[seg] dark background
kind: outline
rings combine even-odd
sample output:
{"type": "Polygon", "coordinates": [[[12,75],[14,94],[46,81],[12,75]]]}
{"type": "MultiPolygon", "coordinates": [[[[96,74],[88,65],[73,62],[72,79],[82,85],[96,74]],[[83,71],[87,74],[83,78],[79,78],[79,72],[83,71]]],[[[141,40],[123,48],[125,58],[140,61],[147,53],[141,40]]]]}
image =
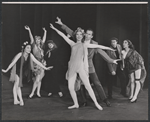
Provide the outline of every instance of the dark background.
{"type": "MultiPolygon", "coordinates": [[[[49,4],[7,4],[3,4],[2,7],[2,68],[6,69],[15,55],[21,50],[21,46],[24,41],[30,41],[28,33],[24,28],[25,25],[28,25],[31,29],[33,35],[38,35],[43,36],[43,32],[42,27],[45,27],[47,31],[47,40],[51,39],[58,45],[57,52],[57,56],[55,56],[56,63],[58,63],[59,71],[56,75],[62,84],[65,82],[65,74],[67,70],[67,66],[70,55],[70,47],[57,33],[50,29],[49,23],[53,23],[60,31],[62,29],[56,24],[54,24],[57,16],[61,18],[63,23],[67,25],[74,30],[78,27],[82,27],[83,29],[92,28],[94,31],[94,38],[98,43],[103,45],[110,46],[110,37],[117,37],[121,46],[124,39],[130,39],[133,43],[137,51],[141,54],[145,61],[145,66],[148,72],[148,20],[147,5],[138,4],[126,5],[125,4],[119,5],[108,4],[102,5],[103,4],[79,5],[74,4],[72,5],[67,5],[59,4],[61,5],[49,4]]],[[[106,62],[97,54],[94,58],[94,62],[97,74],[103,85],[106,81],[106,62]]],[[[146,79],[144,87],[148,89],[148,77],[146,79]]]]}

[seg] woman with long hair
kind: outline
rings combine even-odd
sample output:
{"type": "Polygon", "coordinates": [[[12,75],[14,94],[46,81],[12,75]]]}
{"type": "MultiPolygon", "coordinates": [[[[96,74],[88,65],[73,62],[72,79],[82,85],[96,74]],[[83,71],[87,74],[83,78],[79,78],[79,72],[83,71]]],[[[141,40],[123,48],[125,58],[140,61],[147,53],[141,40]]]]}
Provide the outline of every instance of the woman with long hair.
{"type": "Polygon", "coordinates": [[[46,70],[48,70],[53,67],[49,67],[47,68],[43,65],[30,53],[31,51],[31,46],[28,42],[24,42],[23,46],[22,47],[22,52],[18,53],[14,58],[11,63],[6,70],[2,69],[2,72],[6,73],[7,72],[12,68],[11,72],[10,81],[14,82],[13,90],[14,104],[17,105],[15,104],[20,104],[20,106],[23,106],[24,104],[22,96],[21,87],[23,86],[22,81],[23,80],[26,78],[29,82],[30,78],[30,73],[33,68],[33,62],[37,64],[39,66],[46,70]],[[19,97],[19,101],[18,99],[19,97]]]}
{"type": "MultiPolygon", "coordinates": [[[[47,31],[43,27],[44,33],[42,40],[40,36],[35,36],[35,38],[33,38],[33,36],[29,27],[29,25],[28,27],[26,24],[25,29],[28,30],[31,43],[30,41],[30,43],[32,46],[33,54],[36,58],[39,61],[43,64],[46,65],[46,63],[44,59],[44,46],[46,38],[47,31]]],[[[41,98],[39,97],[41,97],[40,93],[41,85],[42,78],[44,77],[44,70],[40,67],[38,65],[34,64],[34,74],[33,78],[34,76],[33,80],[34,82],[31,94],[30,93],[29,98],[32,98],[36,89],[37,89],[37,97],[41,98]]]]}
{"type": "Polygon", "coordinates": [[[68,70],[66,74],[66,78],[68,81],[68,86],[71,96],[73,100],[74,104],[73,106],[68,107],[68,109],[78,108],[79,106],[75,90],[75,83],[77,76],[78,73],[80,77],[88,92],[90,96],[94,102],[95,106],[100,110],[103,110],[103,108],[99,105],[97,101],[94,93],[89,81],[88,74],[89,76],[88,67],[88,53],[87,48],[100,48],[105,49],[112,50],[111,48],[99,45],[84,43],[83,39],[84,35],[84,30],[80,29],[82,28],[77,28],[77,30],[75,32],[76,38],[76,42],[73,41],[68,38],[67,36],[57,29],[51,24],[50,23],[50,28],[51,28],[56,31],[59,35],[63,37],[66,42],[71,46],[71,55],[70,60],[68,64],[68,70]]]}
{"type": "Polygon", "coordinates": [[[127,86],[127,88],[130,87],[130,92],[129,99],[131,103],[133,103],[137,101],[137,98],[140,90],[143,86],[146,76],[146,72],[144,64],[144,61],[142,57],[134,48],[134,46],[131,41],[127,39],[123,41],[123,46],[124,50],[122,51],[123,57],[125,60],[125,68],[128,74],[129,78],[129,82],[127,86]]]}

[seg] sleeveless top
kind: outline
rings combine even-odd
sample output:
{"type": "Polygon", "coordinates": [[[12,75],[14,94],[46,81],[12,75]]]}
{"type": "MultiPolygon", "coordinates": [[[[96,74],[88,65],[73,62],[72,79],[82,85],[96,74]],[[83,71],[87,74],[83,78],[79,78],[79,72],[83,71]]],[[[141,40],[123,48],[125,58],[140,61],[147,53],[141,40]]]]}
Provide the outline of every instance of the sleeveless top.
{"type": "MultiPolygon", "coordinates": [[[[41,45],[39,48],[35,43],[34,41],[32,45],[33,53],[33,54],[38,61],[39,61],[44,65],[45,60],[44,59],[44,52],[43,47],[44,49],[44,43],[41,43],[41,45]]],[[[34,72],[33,70],[34,74],[35,75],[33,79],[35,79],[35,76],[40,75],[40,73],[43,77],[44,73],[43,75],[43,69],[39,66],[33,62],[34,72]]]]}
{"type": "Polygon", "coordinates": [[[77,43],[71,47],[72,51],[71,50],[71,55],[70,60],[68,64],[68,70],[66,75],[66,79],[69,79],[71,77],[80,70],[80,69],[82,66],[87,74],[88,76],[88,61],[87,56],[88,58],[87,53],[88,55],[87,50],[87,49],[84,44],[85,43],[77,43]]]}
{"type": "Polygon", "coordinates": [[[44,57],[44,52],[43,47],[44,49],[44,45],[43,42],[39,48],[35,43],[36,42],[33,42],[32,46],[33,52],[34,57],[35,56],[38,61],[42,62],[42,61],[44,57]]]}
{"type": "Polygon", "coordinates": [[[30,75],[31,71],[31,65],[30,54],[29,54],[27,59],[26,61],[23,55],[21,57],[16,63],[13,67],[11,71],[10,81],[14,82],[15,80],[15,76],[18,75],[19,79],[19,87],[22,87],[23,86],[22,81],[24,78],[27,78],[27,81],[31,81],[30,80],[31,73],[30,75]]]}

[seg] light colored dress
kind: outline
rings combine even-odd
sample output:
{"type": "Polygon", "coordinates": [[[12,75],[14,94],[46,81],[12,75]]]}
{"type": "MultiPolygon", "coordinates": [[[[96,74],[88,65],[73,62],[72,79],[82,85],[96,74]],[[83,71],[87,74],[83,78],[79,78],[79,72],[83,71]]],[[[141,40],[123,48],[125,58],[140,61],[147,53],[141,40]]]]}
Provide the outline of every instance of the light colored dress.
{"type": "MultiPolygon", "coordinates": [[[[44,52],[43,47],[44,49],[44,45],[42,42],[41,47],[38,47],[35,43],[35,42],[32,44],[33,54],[38,61],[39,61],[44,65],[45,60],[44,59],[44,52]]],[[[44,76],[44,69],[37,65],[38,64],[33,63],[34,67],[34,74],[35,76],[40,75],[40,79],[42,79],[44,76]]],[[[35,80],[35,77],[33,77],[33,80],[35,80]]]]}
{"type": "Polygon", "coordinates": [[[88,54],[86,45],[84,43],[78,42],[80,43],[75,43],[75,44],[71,46],[71,55],[70,60],[68,64],[68,70],[66,74],[66,78],[67,80],[71,78],[75,74],[79,72],[81,68],[84,68],[84,70],[86,73],[88,77],[88,63],[87,56],[88,54]]]}

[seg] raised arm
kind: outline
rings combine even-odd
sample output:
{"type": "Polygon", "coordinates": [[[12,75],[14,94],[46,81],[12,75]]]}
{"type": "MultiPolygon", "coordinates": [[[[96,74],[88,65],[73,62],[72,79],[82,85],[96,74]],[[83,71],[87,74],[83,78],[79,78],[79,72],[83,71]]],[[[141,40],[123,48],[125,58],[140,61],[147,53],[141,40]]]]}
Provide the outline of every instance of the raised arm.
{"type": "Polygon", "coordinates": [[[10,70],[11,69],[21,56],[23,54],[21,52],[19,53],[15,56],[13,60],[6,70],[1,69],[3,70],[1,71],[6,73],[9,69],[10,70]]]}
{"type": "Polygon", "coordinates": [[[43,28],[44,32],[43,39],[42,38],[42,43],[45,43],[46,39],[47,31],[45,28],[43,28]]]}
{"type": "Polygon", "coordinates": [[[28,27],[26,24],[25,29],[28,30],[31,43],[30,41],[30,43],[33,44],[34,40],[33,36],[29,27],[29,25],[28,27]]]}
{"type": "Polygon", "coordinates": [[[46,70],[51,70],[49,69],[53,68],[53,66],[47,67],[46,67],[40,62],[31,54],[30,53],[31,58],[35,63],[41,67],[46,70]]]}
{"type": "Polygon", "coordinates": [[[99,48],[107,50],[116,51],[111,48],[105,46],[93,44],[87,44],[86,42],[86,46],[89,48],[99,48]]]}
{"type": "Polygon", "coordinates": [[[51,24],[50,23],[50,28],[51,28],[56,31],[59,35],[63,37],[66,42],[71,46],[72,46],[76,43],[75,42],[71,40],[63,33],[57,29],[51,24]]]}
{"type": "Polygon", "coordinates": [[[58,17],[56,18],[57,20],[55,23],[59,24],[64,31],[72,37],[74,38],[74,31],[69,28],[69,27],[62,23],[61,19],[58,17]]]}

